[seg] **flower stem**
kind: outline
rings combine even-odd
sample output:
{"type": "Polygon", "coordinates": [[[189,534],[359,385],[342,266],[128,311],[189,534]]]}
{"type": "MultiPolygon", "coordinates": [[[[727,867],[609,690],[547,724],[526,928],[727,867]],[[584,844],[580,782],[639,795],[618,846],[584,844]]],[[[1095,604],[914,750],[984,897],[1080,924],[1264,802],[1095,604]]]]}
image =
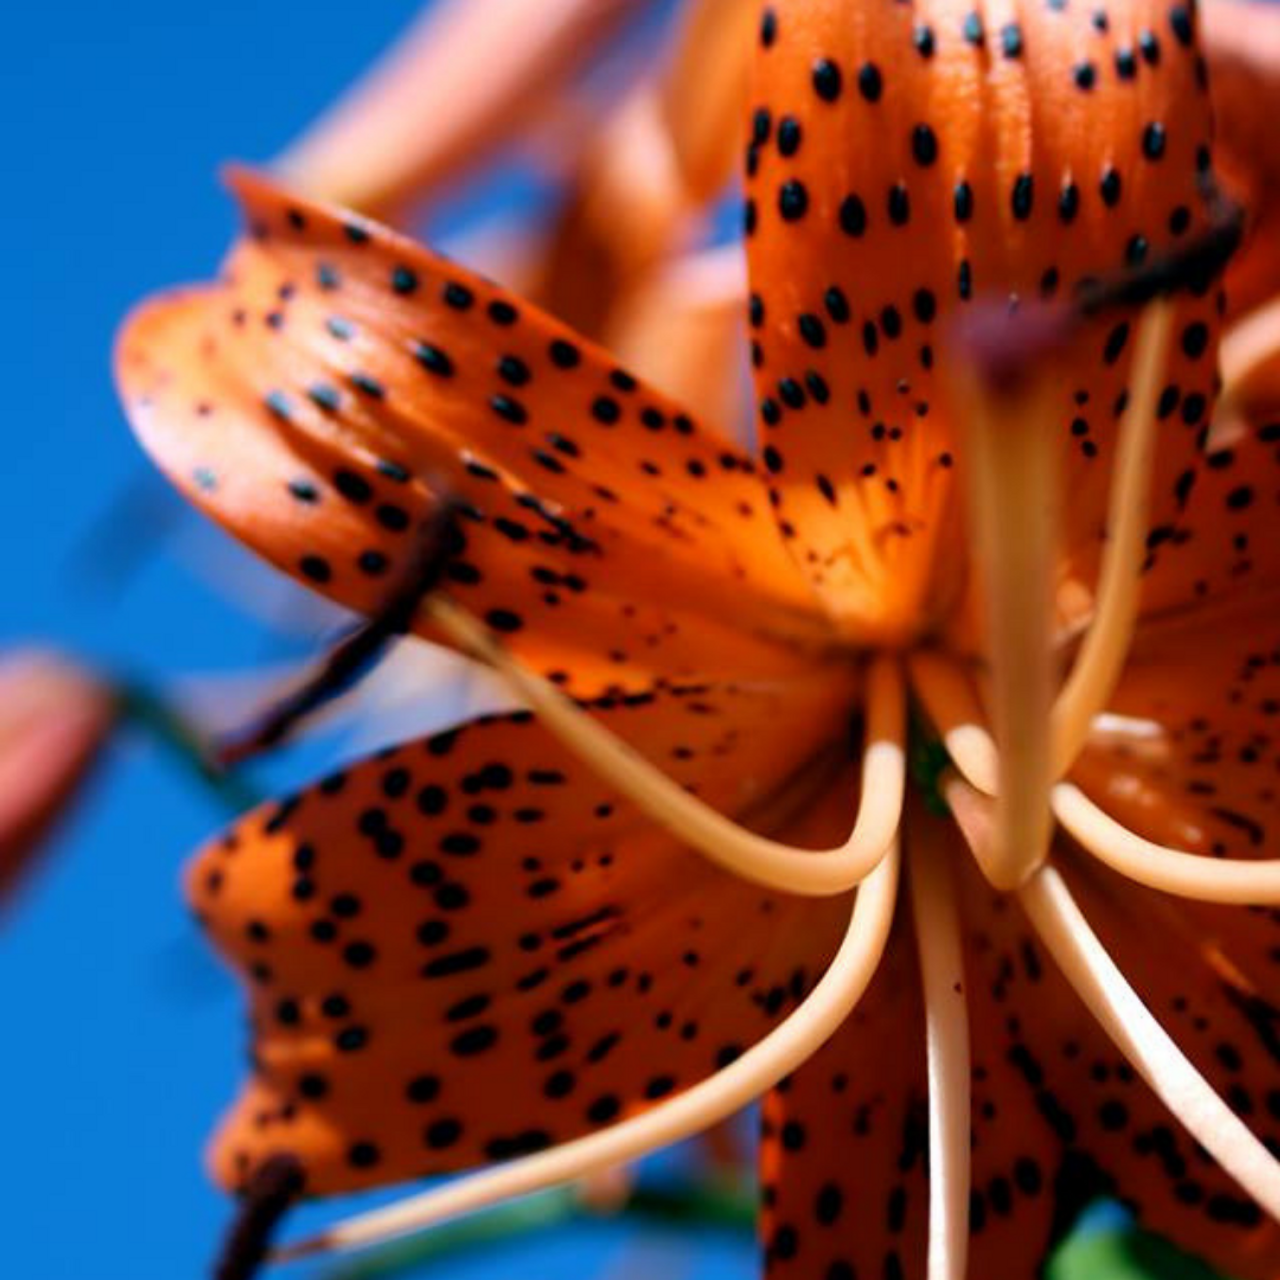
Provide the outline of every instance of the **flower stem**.
{"type": "Polygon", "coordinates": [[[140,730],[167,750],[171,757],[186,767],[187,772],[235,816],[259,805],[264,798],[238,774],[218,767],[211,758],[208,744],[198,728],[182,715],[172,703],[154,689],[140,682],[122,680],[116,687],[121,719],[140,730]]]}
{"type": "MultiPolygon", "coordinates": [[[[385,1280],[435,1260],[599,1216],[586,1209],[575,1186],[565,1184],[518,1200],[504,1203],[461,1220],[442,1225],[417,1237],[396,1242],[370,1253],[324,1271],[324,1280],[385,1280]]],[[[636,1187],[618,1216],[644,1223],[725,1231],[750,1236],[755,1230],[757,1199],[755,1188],[739,1180],[713,1180],[636,1187]]]]}

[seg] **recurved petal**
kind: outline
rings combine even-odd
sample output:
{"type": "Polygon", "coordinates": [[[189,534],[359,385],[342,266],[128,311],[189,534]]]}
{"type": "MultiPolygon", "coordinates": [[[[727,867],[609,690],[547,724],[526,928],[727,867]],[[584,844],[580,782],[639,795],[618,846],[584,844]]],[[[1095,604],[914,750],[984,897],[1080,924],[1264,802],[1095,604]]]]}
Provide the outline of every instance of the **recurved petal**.
{"type": "MultiPolygon", "coordinates": [[[[382,754],[279,804],[259,811],[198,857],[189,875],[191,898],[218,946],[245,974],[254,1032],[253,1077],[220,1131],[211,1156],[218,1181],[235,1187],[269,1155],[287,1150],[301,1159],[315,1195],[401,1180],[507,1157],[597,1128],[703,1078],[771,1028],[816,982],[840,935],[843,906],[768,895],[711,867],[645,822],[526,715],[490,719],[382,754]]],[[[655,687],[650,695],[595,708],[611,727],[715,806],[807,844],[839,838],[856,806],[856,784],[848,780],[843,718],[824,680],[786,686],[655,687]]]]}
{"type": "MultiPolygon", "coordinates": [[[[1266,392],[1259,385],[1248,418],[1224,410],[1206,431],[1193,413],[1170,412],[1161,427],[1163,442],[1158,445],[1140,597],[1141,623],[1137,648],[1149,642],[1159,651],[1173,656],[1179,642],[1160,639],[1164,624],[1185,615],[1194,631],[1196,615],[1250,600],[1261,618],[1280,581],[1280,550],[1272,532],[1280,505],[1280,424],[1257,410],[1265,406],[1266,392]]],[[[1064,615],[1071,616],[1073,599],[1079,603],[1079,622],[1088,617],[1104,539],[1102,529],[1097,537],[1075,542],[1065,562],[1064,615]]]]}
{"type": "Polygon", "coordinates": [[[1276,828],[1277,781],[1280,759],[1280,583],[1273,582],[1269,590],[1216,609],[1145,628],[1105,716],[1101,717],[1072,776],[1108,813],[1150,840],[1202,855],[1237,858],[1280,857],[1280,832],[1276,828]]]}
{"type": "Polygon", "coordinates": [[[741,113],[749,72],[758,7],[752,0],[694,0],[686,6],[682,30],[660,78],[661,108],[685,190],[692,203],[707,203],[719,195],[730,178],[739,149],[742,125],[741,113]]]}
{"type": "Polygon", "coordinates": [[[1118,685],[1073,771],[1073,777],[1106,811],[1139,834],[1158,843],[1202,855],[1247,858],[1280,856],[1274,825],[1280,695],[1280,556],[1273,530],[1280,505],[1280,430],[1265,420],[1259,425],[1228,424],[1205,452],[1202,470],[1187,474],[1180,496],[1162,494],[1169,517],[1156,522],[1144,584],[1145,614],[1118,685]]]}
{"type": "MultiPolygon", "coordinates": [[[[1235,600],[1145,626],[1106,715],[1099,719],[1072,776],[1101,808],[1130,830],[1161,845],[1209,858],[1272,859],[1280,858],[1280,834],[1276,826],[1280,754],[1280,576],[1273,573],[1251,590],[1249,575],[1241,574],[1241,592],[1235,600]]],[[[1180,910],[1197,921],[1203,942],[1272,1002],[1276,999],[1280,915],[1274,907],[1222,908],[1187,901],[1180,910]]],[[[1272,551],[1273,538],[1259,524],[1255,545],[1262,556],[1272,551]]]]}
{"type": "Polygon", "coordinates": [[[277,162],[280,171],[301,189],[317,197],[338,201],[374,216],[395,218],[442,182],[464,173],[550,108],[575,75],[628,18],[644,7],[640,0],[543,0],[532,8],[523,0],[451,0],[431,6],[385,58],[277,162]]]}
{"type": "Polygon", "coordinates": [[[918,971],[908,931],[902,927],[893,938],[868,993],[834,1037],[798,1071],[769,1094],[763,1108],[760,1170],[763,1200],[761,1239],[769,1280],[846,1280],[861,1276],[912,1277],[924,1274],[928,1219],[928,1106],[923,1015],[918,971]]]}
{"type": "Polygon", "coordinates": [[[781,546],[764,490],[749,459],[561,325],[485,281],[372,223],[294,198],[241,172],[233,180],[248,222],[218,284],[154,299],[128,321],[118,347],[118,374],[127,409],[144,444],[187,497],[274,563],[349,607],[375,612],[415,553],[415,533],[445,494],[460,504],[462,544],[446,571],[448,588],[525,658],[588,693],[660,670],[676,676],[699,670],[701,654],[717,651],[725,671],[766,670],[788,661],[774,643],[826,635],[807,589],[781,546]]]}
{"type": "MultiPolygon", "coordinates": [[[[632,303],[631,293],[645,289],[664,261],[688,247],[708,215],[711,203],[723,192],[740,151],[741,111],[752,49],[756,5],[749,0],[691,0],[664,66],[644,80],[593,129],[591,139],[573,168],[565,201],[533,293],[550,311],[591,336],[612,344],[618,329],[615,311],[632,303]]],[[[642,363],[637,371],[653,376],[642,363]]]]}
{"type": "MultiPolygon", "coordinates": [[[[791,0],[767,7],[756,61],[747,209],[762,453],[791,546],[822,596],[854,632],[911,633],[937,617],[960,582],[953,471],[959,413],[939,375],[953,353],[955,322],[976,298],[1027,308],[1039,297],[1067,296],[1087,276],[1115,274],[1171,249],[1207,226],[1203,197],[1211,122],[1190,7],[1158,0],[1133,0],[1107,6],[942,1],[885,9],[875,3],[809,5],[791,0]]],[[[1039,427],[1060,439],[1073,542],[1096,536],[1103,520],[1112,451],[1132,355],[1129,317],[1113,315],[1090,324],[1051,364],[1058,412],[1039,427]]],[[[1167,379],[1194,430],[1208,415],[1214,379],[1215,301],[1211,291],[1183,303],[1167,379]]]]}

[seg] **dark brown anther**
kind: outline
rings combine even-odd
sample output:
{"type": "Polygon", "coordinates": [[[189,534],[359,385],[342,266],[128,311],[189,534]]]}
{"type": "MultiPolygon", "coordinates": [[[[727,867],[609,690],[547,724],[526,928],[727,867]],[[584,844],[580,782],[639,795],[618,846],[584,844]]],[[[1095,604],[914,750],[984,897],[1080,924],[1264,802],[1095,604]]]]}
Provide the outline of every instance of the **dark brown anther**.
{"type": "Polygon", "coordinates": [[[226,769],[283,742],[297,725],[321,707],[349,690],[374,667],[390,643],[409,630],[422,601],[436,588],[451,558],[457,554],[460,537],[456,522],[460,507],[451,499],[444,498],[421,529],[412,556],[387,599],[374,615],[336,642],[303,683],[215,748],[216,765],[226,769]]]}
{"type": "Polygon", "coordinates": [[[1141,267],[1109,279],[1089,282],[1076,299],[1081,316],[1089,317],[1108,310],[1145,305],[1158,297],[1185,289],[1197,294],[1202,293],[1222,271],[1243,240],[1244,210],[1219,193],[1207,197],[1213,220],[1210,229],[1180,250],[1154,259],[1141,267]]]}
{"type": "Polygon", "coordinates": [[[1031,302],[1014,308],[995,300],[980,301],[961,315],[957,328],[957,345],[978,380],[990,394],[1007,395],[1021,389],[1043,361],[1071,341],[1085,321],[1109,311],[1145,306],[1157,298],[1185,289],[1200,294],[1214,282],[1242,240],[1244,224],[1243,210],[1217,193],[1205,195],[1214,219],[1209,231],[1178,251],[1154,259],[1140,267],[1108,278],[1089,277],[1079,283],[1073,301],[1031,302]]]}
{"type": "Polygon", "coordinates": [[[252,1280],[266,1260],[273,1236],[282,1218],[298,1199],[303,1191],[305,1178],[301,1163],[294,1155],[283,1153],[270,1158],[256,1170],[245,1187],[238,1213],[225,1239],[221,1253],[212,1272],[214,1280],[252,1280]]]}

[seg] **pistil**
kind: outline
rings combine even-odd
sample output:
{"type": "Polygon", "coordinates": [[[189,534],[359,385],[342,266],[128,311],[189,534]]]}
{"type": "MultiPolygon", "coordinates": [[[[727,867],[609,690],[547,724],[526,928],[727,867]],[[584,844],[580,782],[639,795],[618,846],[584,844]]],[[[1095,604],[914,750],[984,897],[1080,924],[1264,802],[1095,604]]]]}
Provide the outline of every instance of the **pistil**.
{"type": "MultiPolygon", "coordinates": [[[[1024,882],[1047,854],[1052,825],[1048,799],[1052,768],[1049,722],[1054,680],[1051,657],[1051,609],[1057,546],[1057,489],[1056,440],[1047,425],[1057,420],[1053,380],[1033,373],[1025,377],[985,367],[975,341],[976,372],[959,396],[968,443],[969,522],[971,546],[985,600],[994,735],[998,746],[996,831],[984,856],[983,871],[996,888],[1009,891],[1024,882]]],[[[993,346],[1001,339],[992,333],[982,339],[993,346]]]]}

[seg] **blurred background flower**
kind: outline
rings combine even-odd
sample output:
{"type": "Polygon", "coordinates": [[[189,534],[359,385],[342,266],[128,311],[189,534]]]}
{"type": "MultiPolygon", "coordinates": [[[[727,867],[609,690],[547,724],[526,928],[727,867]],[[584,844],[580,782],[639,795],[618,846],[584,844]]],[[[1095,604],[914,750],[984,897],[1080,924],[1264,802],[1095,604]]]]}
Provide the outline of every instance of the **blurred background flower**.
{"type": "Polygon", "coordinates": [[[16,885],[40,851],[61,816],[74,805],[83,786],[106,745],[117,716],[117,702],[111,690],[70,661],[38,649],[22,649],[0,656],[0,910],[7,906],[16,885]]]}

